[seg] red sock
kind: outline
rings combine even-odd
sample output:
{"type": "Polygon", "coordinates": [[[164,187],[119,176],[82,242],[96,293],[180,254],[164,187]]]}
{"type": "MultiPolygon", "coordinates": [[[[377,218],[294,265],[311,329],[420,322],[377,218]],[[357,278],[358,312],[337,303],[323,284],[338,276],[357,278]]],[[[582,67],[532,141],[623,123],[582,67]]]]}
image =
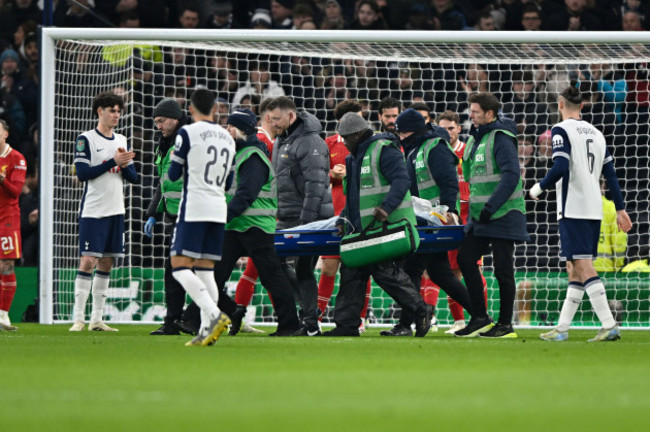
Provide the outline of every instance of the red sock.
{"type": "Polygon", "coordinates": [[[367,284],[367,288],[366,295],[363,308],[362,307],[361,315],[362,321],[367,315],[367,311],[370,297],[371,293],[371,281],[372,280],[368,279],[367,284]]]}
{"type": "Polygon", "coordinates": [[[439,296],[440,288],[428,278],[422,277],[421,282],[421,286],[420,293],[423,299],[427,304],[432,305],[435,309],[439,296]]]}
{"type": "Polygon", "coordinates": [[[464,314],[464,310],[462,306],[450,297],[448,295],[448,301],[449,309],[454,320],[456,321],[460,321],[465,319],[464,314]]]}
{"type": "MultiPolygon", "coordinates": [[[[321,311],[323,315],[324,314],[334,289],[336,276],[329,276],[321,273],[320,280],[318,286],[318,307],[321,311]]],[[[322,314],[321,317],[322,320],[322,314]]]]}
{"type": "Polygon", "coordinates": [[[238,305],[248,306],[252,299],[256,282],[258,278],[258,273],[253,261],[249,258],[246,268],[239,281],[236,288],[235,301],[238,305]]]}
{"type": "Polygon", "coordinates": [[[488,297],[487,282],[482,273],[481,275],[482,279],[484,288],[484,296],[486,309],[487,311],[488,303],[488,297]]]}
{"type": "Polygon", "coordinates": [[[10,274],[1,276],[0,301],[0,310],[9,311],[15,294],[16,288],[16,279],[15,273],[10,274]]]}

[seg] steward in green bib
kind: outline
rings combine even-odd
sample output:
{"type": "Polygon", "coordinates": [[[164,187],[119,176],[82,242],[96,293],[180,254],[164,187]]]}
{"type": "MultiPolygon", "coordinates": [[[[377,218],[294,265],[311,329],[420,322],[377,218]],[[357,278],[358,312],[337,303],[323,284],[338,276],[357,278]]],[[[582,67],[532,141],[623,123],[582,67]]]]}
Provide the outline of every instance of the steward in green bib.
{"type": "Polygon", "coordinates": [[[233,311],[240,324],[246,308],[237,305],[226,293],[225,287],[239,258],[246,256],[253,260],[259,274],[260,281],[271,297],[278,319],[277,332],[271,335],[291,335],[300,329],[300,325],[291,286],[283,270],[274,245],[274,235],[276,227],[277,201],[276,184],[267,146],[257,138],[257,119],[254,113],[246,108],[232,112],[227,120],[228,130],[236,143],[236,152],[226,197],[228,204],[227,222],[223,243],[223,252],[221,260],[215,263],[215,280],[220,290],[218,306],[222,311],[230,316],[233,311]]]}
{"type": "MultiPolygon", "coordinates": [[[[346,177],[345,181],[346,205],[337,224],[342,229],[345,221],[345,232],[359,232],[371,224],[378,224],[406,219],[415,225],[415,217],[409,192],[410,182],[403,155],[395,143],[395,136],[389,133],[374,134],[363,117],[356,113],[349,112],[340,119],[338,131],[350,153],[346,158],[346,177]]],[[[359,336],[358,328],[361,323],[360,314],[364,303],[367,281],[369,276],[397,302],[401,308],[415,318],[416,328],[416,336],[421,337],[427,334],[430,327],[431,313],[419,294],[419,284],[417,289],[402,268],[400,261],[386,260],[375,264],[351,268],[342,263],[340,271],[341,278],[339,292],[335,301],[334,320],[337,327],[323,335],[328,336],[359,336]]]]}
{"type": "Polygon", "coordinates": [[[195,334],[200,326],[200,310],[194,303],[190,304],[184,312],[186,294],[184,289],[173,276],[169,258],[170,254],[169,249],[177,216],[183,185],[182,179],[174,181],[169,180],[167,173],[170,165],[176,136],[179,129],[187,123],[187,119],[176,100],[169,98],[159,102],[154,109],[153,115],[156,128],[160,132],[158,144],[155,151],[156,174],[160,178],[145,216],[147,221],[144,227],[144,236],[153,237],[153,229],[159,219],[165,218],[165,270],[164,274],[165,288],[166,317],[162,326],[150,335],[178,335],[182,331],[188,333],[195,334]]]}
{"type": "Polygon", "coordinates": [[[470,117],[473,124],[463,157],[463,173],[470,188],[469,204],[470,211],[465,238],[460,248],[457,260],[470,295],[472,317],[467,327],[456,332],[455,336],[468,337],[513,338],[518,337],[511,327],[516,287],[514,276],[514,243],[518,241],[529,241],[526,228],[525,204],[517,148],[516,125],[512,120],[497,118],[500,103],[492,93],[478,93],[470,96],[470,117]],[[492,251],[495,275],[499,285],[500,309],[497,325],[487,313],[483,293],[483,283],[477,262],[480,257],[490,252],[490,247],[492,251]]]}
{"type": "MultiPolygon", "coordinates": [[[[449,133],[444,129],[434,125],[427,127],[424,117],[416,110],[409,108],[397,116],[396,127],[407,161],[407,168],[411,182],[410,189],[412,195],[429,201],[434,205],[440,204],[448,207],[449,211],[446,215],[449,224],[458,225],[459,192],[457,168],[458,158],[449,144],[449,133]]],[[[438,253],[414,254],[405,260],[404,269],[416,287],[420,285],[423,273],[426,268],[430,279],[465,309],[469,309],[470,301],[468,291],[451,269],[447,252],[443,251],[438,253]]],[[[414,318],[403,310],[398,323],[391,329],[380,332],[381,336],[407,336],[412,334],[411,325],[414,318]]],[[[434,304],[428,307],[435,308],[434,304]]]]}

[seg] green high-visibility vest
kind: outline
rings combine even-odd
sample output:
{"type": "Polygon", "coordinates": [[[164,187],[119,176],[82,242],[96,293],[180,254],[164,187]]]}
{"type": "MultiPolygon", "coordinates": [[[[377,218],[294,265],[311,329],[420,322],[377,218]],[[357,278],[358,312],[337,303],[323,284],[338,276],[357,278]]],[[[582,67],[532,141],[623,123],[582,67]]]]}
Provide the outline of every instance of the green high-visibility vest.
{"type": "MultiPolygon", "coordinates": [[[[373,213],[375,208],[381,205],[386,195],[390,189],[390,184],[382,174],[380,168],[380,158],[381,150],[386,146],[392,145],[391,141],[387,140],[376,140],[369,145],[363,158],[361,167],[360,186],[360,214],[362,227],[366,228],[374,219],[373,213]]],[[[389,214],[388,221],[393,222],[405,218],[415,226],[416,222],[412,203],[411,194],[407,191],[401,203],[394,211],[389,214]]]]}
{"type": "MultiPolygon", "coordinates": [[[[464,176],[470,187],[470,195],[469,199],[470,215],[474,220],[479,220],[481,211],[496,189],[501,180],[502,176],[494,155],[494,141],[496,133],[503,133],[516,140],[516,135],[508,131],[496,129],[483,136],[472,159],[470,156],[476,143],[473,137],[469,138],[463,157],[463,170],[464,176]]],[[[511,211],[517,211],[526,214],[522,181],[520,177],[515,190],[504,204],[496,210],[490,219],[499,219],[511,211]]]]}
{"type": "Polygon", "coordinates": [[[168,170],[171,164],[171,156],[173,152],[173,146],[171,146],[167,153],[163,155],[157,151],[155,162],[160,180],[160,185],[162,196],[162,198],[157,208],[157,212],[160,213],[166,212],[172,215],[177,215],[183,188],[183,177],[180,178],[175,181],[171,181],[168,176],[168,170]]]}
{"type": "Polygon", "coordinates": [[[259,155],[262,160],[269,168],[269,172],[267,180],[253,203],[240,215],[234,218],[226,224],[226,229],[243,232],[253,227],[257,227],[270,234],[274,233],[276,229],[277,201],[277,193],[271,163],[266,155],[257,147],[249,146],[251,147],[245,147],[236,153],[235,158],[235,175],[232,185],[226,192],[226,200],[228,204],[231,201],[237,188],[239,182],[240,168],[243,163],[254,154],[259,155]]]}
{"type": "MultiPolygon", "coordinates": [[[[415,163],[415,171],[417,184],[420,198],[428,200],[434,206],[439,204],[440,196],[440,188],[435,181],[431,172],[428,162],[430,152],[438,145],[441,140],[440,138],[433,138],[425,141],[420,147],[416,156],[415,163]]],[[[458,159],[449,143],[441,141],[445,143],[454,156],[454,170],[458,163],[458,159]]],[[[456,211],[460,211],[460,200],[457,196],[456,211]]]]}

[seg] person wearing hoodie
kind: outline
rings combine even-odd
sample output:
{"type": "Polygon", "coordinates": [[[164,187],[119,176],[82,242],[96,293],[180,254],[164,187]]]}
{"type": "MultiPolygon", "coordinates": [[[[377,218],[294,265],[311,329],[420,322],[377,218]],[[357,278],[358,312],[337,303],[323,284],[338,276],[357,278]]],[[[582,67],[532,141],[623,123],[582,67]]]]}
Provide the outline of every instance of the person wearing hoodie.
{"type": "MultiPolygon", "coordinates": [[[[400,138],[403,149],[407,159],[407,168],[411,182],[410,189],[411,195],[430,201],[434,205],[438,204],[448,206],[448,211],[445,215],[448,224],[455,225],[459,224],[459,194],[458,177],[456,169],[458,160],[449,143],[449,134],[444,128],[431,124],[427,125],[423,116],[412,107],[398,115],[396,122],[396,131],[400,138]]],[[[414,254],[404,261],[404,269],[415,286],[419,286],[423,272],[426,269],[430,279],[465,309],[469,310],[470,301],[467,289],[454,275],[450,267],[447,251],[434,253],[414,254]]],[[[380,332],[381,336],[410,336],[413,317],[403,310],[398,323],[392,329],[380,332]]]]}
{"type": "Polygon", "coordinates": [[[492,93],[477,93],[470,96],[470,118],[473,124],[463,157],[463,174],[470,187],[469,205],[470,213],[464,240],[460,248],[457,260],[469,292],[471,303],[471,320],[465,328],[457,331],[455,335],[461,337],[514,338],[518,337],[512,327],[512,320],[516,288],[514,274],[514,243],[518,241],[529,241],[526,229],[526,211],[517,148],[517,125],[511,120],[498,117],[500,103],[492,93]],[[483,255],[489,252],[491,245],[495,276],[499,284],[500,306],[499,318],[496,326],[488,314],[484,300],[482,279],[477,261],[483,255]]]}
{"type": "MultiPolygon", "coordinates": [[[[244,109],[232,112],[227,121],[227,128],[236,143],[236,149],[233,176],[230,188],[226,192],[228,210],[222,260],[215,265],[215,279],[220,290],[220,298],[229,298],[225,291],[226,285],[237,262],[243,256],[249,256],[255,264],[262,284],[270,294],[278,319],[277,331],[270,336],[290,336],[296,333],[300,328],[294,297],[274,245],[274,233],[276,229],[277,199],[274,175],[267,146],[257,138],[257,118],[251,110],[244,109]]],[[[245,307],[238,306],[231,300],[237,309],[237,322],[240,327],[245,307]]],[[[221,309],[228,313],[220,304],[221,309]]]]}
{"type": "MultiPolygon", "coordinates": [[[[285,229],[320,220],[328,219],[334,216],[331,192],[329,188],[329,152],[327,146],[321,137],[322,127],[317,118],[311,114],[304,112],[297,113],[296,104],[287,96],[280,96],[270,101],[268,108],[271,124],[278,133],[278,141],[273,152],[273,165],[277,181],[278,205],[278,229],[285,229]]],[[[298,333],[305,336],[315,336],[321,334],[318,324],[317,283],[313,272],[318,256],[300,256],[295,259],[295,276],[285,260],[284,268],[298,294],[303,322],[303,326],[298,333]]]]}
{"type": "Polygon", "coordinates": [[[192,302],[183,313],[186,295],[185,290],[172,275],[172,271],[169,256],[169,250],[177,216],[183,187],[183,179],[172,181],[167,176],[178,130],[189,122],[175,99],[168,98],[160,101],[154,108],[153,115],[155,126],[160,133],[158,144],[155,151],[155,162],[160,179],[145,215],[147,221],[144,227],[144,235],[152,238],[154,227],[159,219],[164,218],[167,223],[165,227],[165,269],[164,274],[166,315],[160,328],[151,332],[150,335],[179,335],[181,331],[192,334],[196,334],[200,326],[199,308],[192,302]]]}
{"type": "MultiPolygon", "coordinates": [[[[389,133],[374,134],[367,121],[355,113],[351,112],[344,115],[339,123],[338,131],[350,153],[346,158],[346,203],[337,224],[342,233],[360,232],[375,222],[394,222],[405,219],[415,226],[416,220],[409,191],[411,184],[402,153],[394,142],[395,136],[389,133]]],[[[349,267],[342,263],[340,270],[341,279],[334,312],[335,329],[325,332],[325,336],[359,336],[360,314],[363,307],[367,281],[370,277],[397,302],[404,312],[414,318],[417,337],[424,337],[431,327],[431,311],[419,294],[419,280],[415,285],[402,267],[398,258],[359,267],[349,267]]]]}

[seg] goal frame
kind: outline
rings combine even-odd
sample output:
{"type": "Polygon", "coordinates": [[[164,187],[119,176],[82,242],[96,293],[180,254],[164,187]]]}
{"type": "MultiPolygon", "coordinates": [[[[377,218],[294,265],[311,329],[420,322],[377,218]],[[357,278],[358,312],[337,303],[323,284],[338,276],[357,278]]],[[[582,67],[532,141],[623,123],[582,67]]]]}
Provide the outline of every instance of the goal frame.
{"type": "Polygon", "coordinates": [[[68,39],[95,41],[100,40],[139,40],[143,41],[164,40],[176,41],[267,42],[337,42],[360,43],[423,43],[427,44],[444,43],[538,43],[549,44],[572,43],[607,44],[650,44],[650,32],[527,32],[519,31],[511,32],[501,31],[489,32],[467,31],[452,32],[440,31],[353,31],[319,30],[298,31],[292,30],[206,30],[158,29],[90,29],[45,27],[40,29],[41,59],[40,82],[40,125],[41,129],[40,140],[40,214],[44,216],[40,218],[39,293],[40,324],[53,324],[53,304],[54,220],[51,216],[54,209],[54,189],[55,86],[47,83],[55,83],[55,48],[58,41],[68,39]]]}

